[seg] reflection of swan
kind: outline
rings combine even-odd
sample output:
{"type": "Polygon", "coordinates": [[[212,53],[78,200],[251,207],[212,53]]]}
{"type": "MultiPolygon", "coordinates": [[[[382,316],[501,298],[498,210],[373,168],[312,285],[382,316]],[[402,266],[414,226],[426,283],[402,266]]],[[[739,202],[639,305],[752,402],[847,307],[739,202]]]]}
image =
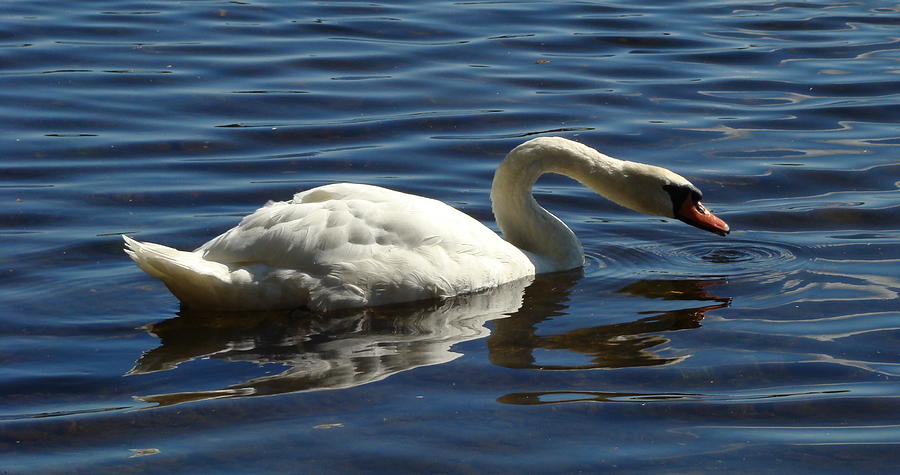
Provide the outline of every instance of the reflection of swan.
{"type": "Polygon", "coordinates": [[[531,275],[578,268],[583,264],[583,250],[571,229],[536,203],[530,190],[540,175],[547,173],[565,174],[618,204],[646,214],[674,218],[715,233],[726,235],[730,228],[701,205],[701,192],[683,177],[659,167],[614,159],[584,145],[554,136],[530,140],[512,150],[496,171],[491,192],[494,213],[503,238],[472,218],[443,203],[382,188],[356,184],[333,184],[298,193],[289,202],[271,202],[243,220],[239,225],[189,253],[156,244],[139,242],[125,236],[126,251],[144,271],[162,280],[183,303],[195,308],[240,310],[308,307],[319,312],[445,297],[477,291],[531,275]]]}
{"type": "MultiPolygon", "coordinates": [[[[727,307],[731,299],[708,295],[707,287],[721,283],[716,281],[674,280],[639,280],[617,291],[628,296],[687,301],[712,301],[710,305],[663,311],[638,320],[579,328],[560,333],[546,335],[537,333],[538,324],[556,311],[545,306],[542,312],[519,313],[508,319],[497,321],[494,333],[488,340],[491,363],[510,368],[552,370],[606,369],[666,365],[681,362],[686,356],[666,356],[658,353],[670,340],[663,334],[673,331],[698,328],[707,311],[727,307]],[[563,351],[590,356],[591,361],[560,365],[558,356],[553,364],[543,364],[535,360],[536,350],[563,351]]],[[[527,295],[522,309],[530,308],[532,298],[541,299],[532,286],[527,295]]]]}
{"type": "Polygon", "coordinates": [[[506,394],[496,400],[501,403],[521,405],[539,405],[592,402],[604,403],[609,402],[636,402],[641,404],[654,403],[691,402],[749,403],[780,398],[794,398],[800,396],[806,397],[820,395],[850,393],[850,389],[814,389],[810,390],[781,391],[777,390],[767,392],[757,391],[741,391],[730,394],[680,393],[667,392],[655,393],[608,392],[604,391],[543,391],[506,394]]]}
{"type": "Polygon", "coordinates": [[[698,327],[705,311],[726,306],[729,299],[709,296],[704,289],[715,282],[693,281],[638,281],[618,291],[626,295],[694,301],[712,300],[716,304],[668,311],[629,323],[601,325],[548,335],[538,333],[543,321],[564,315],[570,288],[580,279],[580,271],[542,276],[529,285],[529,278],[480,293],[451,297],[428,307],[420,305],[392,306],[327,316],[308,312],[199,312],[186,310],[178,317],[146,326],[147,331],[160,338],[162,345],[143,354],[129,374],[134,375],[174,369],[185,362],[206,357],[227,361],[241,361],[288,366],[282,372],[222,388],[136,397],[142,401],[162,406],[209,399],[258,396],[352,387],[378,381],[397,373],[419,367],[447,362],[461,356],[450,349],[455,344],[489,335],[484,323],[493,319],[494,331],[487,341],[491,363],[511,368],[556,369],[617,368],[673,364],[684,357],[667,357],[654,351],[669,341],[660,333],[698,327]],[[559,365],[543,365],[535,363],[535,350],[591,355],[593,364],[559,365]]]}
{"type": "Polygon", "coordinates": [[[436,303],[430,307],[420,305],[387,307],[331,316],[297,312],[237,312],[215,313],[182,312],[181,316],[146,326],[147,331],[161,339],[161,346],[145,353],[128,374],[134,375],[174,369],[181,363],[205,356],[230,361],[250,361],[260,364],[273,363],[285,365],[288,369],[278,374],[257,378],[222,389],[142,396],[137,399],[163,406],[199,400],[279,394],[291,392],[346,388],[381,380],[393,374],[418,367],[448,362],[462,355],[451,351],[451,345],[487,336],[490,332],[483,326],[487,321],[504,317],[516,311],[522,303],[524,289],[531,281],[530,277],[485,292],[453,297],[436,303]]]}

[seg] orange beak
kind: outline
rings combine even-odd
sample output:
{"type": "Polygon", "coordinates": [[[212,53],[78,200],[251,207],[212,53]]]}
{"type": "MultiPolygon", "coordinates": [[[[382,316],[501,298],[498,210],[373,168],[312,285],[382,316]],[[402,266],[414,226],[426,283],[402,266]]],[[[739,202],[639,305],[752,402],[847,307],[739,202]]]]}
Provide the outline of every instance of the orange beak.
{"type": "Polygon", "coordinates": [[[724,236],[730,232],[729,226],[721,219],[716,216],[700,202],[689,198],[684,200],[676,215],[676,218],[695,227],[724,236]]]}

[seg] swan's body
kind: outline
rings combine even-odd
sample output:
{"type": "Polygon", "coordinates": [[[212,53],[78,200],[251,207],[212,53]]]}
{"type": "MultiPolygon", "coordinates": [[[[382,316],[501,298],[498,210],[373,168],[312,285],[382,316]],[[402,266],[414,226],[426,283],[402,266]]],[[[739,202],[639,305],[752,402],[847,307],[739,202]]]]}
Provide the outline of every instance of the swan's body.
{"type": "Polygon", "coordinates": [[[701,207],[698,190],[681,176],[662,168],[614,159],[583,145],[562,138],[548,137],[531,140],[515,148],[498,168],[491,191],[493,209],[504,238],[467,215],[439,201],[368,185],[342,183],[327,185],[298,193],[288,202],[271,202],[243,219],[240,224],[190,253],[160,245],[140,242],[125,236],[127,254],[147,273],[162,280],[185,305],[198,308],[240,310],[308,307],[316,312],[446,297],[481,290],[533,275],[576,268],[583,264],[583,249],[571,229],[536,203],[530,189],[541,174],[551,172],[570,176],[617,203],[646,214],[673,217],[718,234],[726,234],[729,226],[701,207]]]}

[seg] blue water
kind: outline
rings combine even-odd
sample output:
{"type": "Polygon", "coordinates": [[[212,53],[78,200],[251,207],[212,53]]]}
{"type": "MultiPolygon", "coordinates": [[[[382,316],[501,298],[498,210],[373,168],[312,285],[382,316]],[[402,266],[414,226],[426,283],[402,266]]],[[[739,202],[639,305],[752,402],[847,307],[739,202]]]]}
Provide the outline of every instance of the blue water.
{"type": "Polygon", "coordinates": [[[177,2],[28,0],[3,2],[0,22],[0,303],[0,472],[101,472],[601,472],[885,472],[893,465],[900,436],[900,160],[900,13],[895,2],[772,1],[624,2],[177,2]],[[586,143],[614,157],[666,166],[690,178],[734,231],[726,238],[618,208],[567,179],[547,176],[535,188],[537,198],[576,230],[588,255],[585,269],[444,302],[374,310],[337,318],[286,313],[218,314],[184,311],[162,284],[138,270],[122,251],[121,233],[183,249],[198,247],[270,199],[283,200],[302,189],[343,180],[377,184],[446,201],[493,227],[488,194],[494,167],[513,146],[538,135],[559,135],[586,143]]]}

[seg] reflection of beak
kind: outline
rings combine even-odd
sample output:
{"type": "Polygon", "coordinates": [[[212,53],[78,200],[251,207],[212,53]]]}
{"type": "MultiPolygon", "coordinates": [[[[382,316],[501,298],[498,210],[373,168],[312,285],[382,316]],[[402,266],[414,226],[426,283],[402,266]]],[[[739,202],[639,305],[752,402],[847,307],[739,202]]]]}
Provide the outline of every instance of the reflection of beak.
{"type": "Polygon", "coordinates": [[[721,219],[716,216],[698,201],[694,202],[692,199],[688,198],[683,203],[675,217],[680,220],[695,227],[724,236],[730,232],[729,226],[721,219]]]}

